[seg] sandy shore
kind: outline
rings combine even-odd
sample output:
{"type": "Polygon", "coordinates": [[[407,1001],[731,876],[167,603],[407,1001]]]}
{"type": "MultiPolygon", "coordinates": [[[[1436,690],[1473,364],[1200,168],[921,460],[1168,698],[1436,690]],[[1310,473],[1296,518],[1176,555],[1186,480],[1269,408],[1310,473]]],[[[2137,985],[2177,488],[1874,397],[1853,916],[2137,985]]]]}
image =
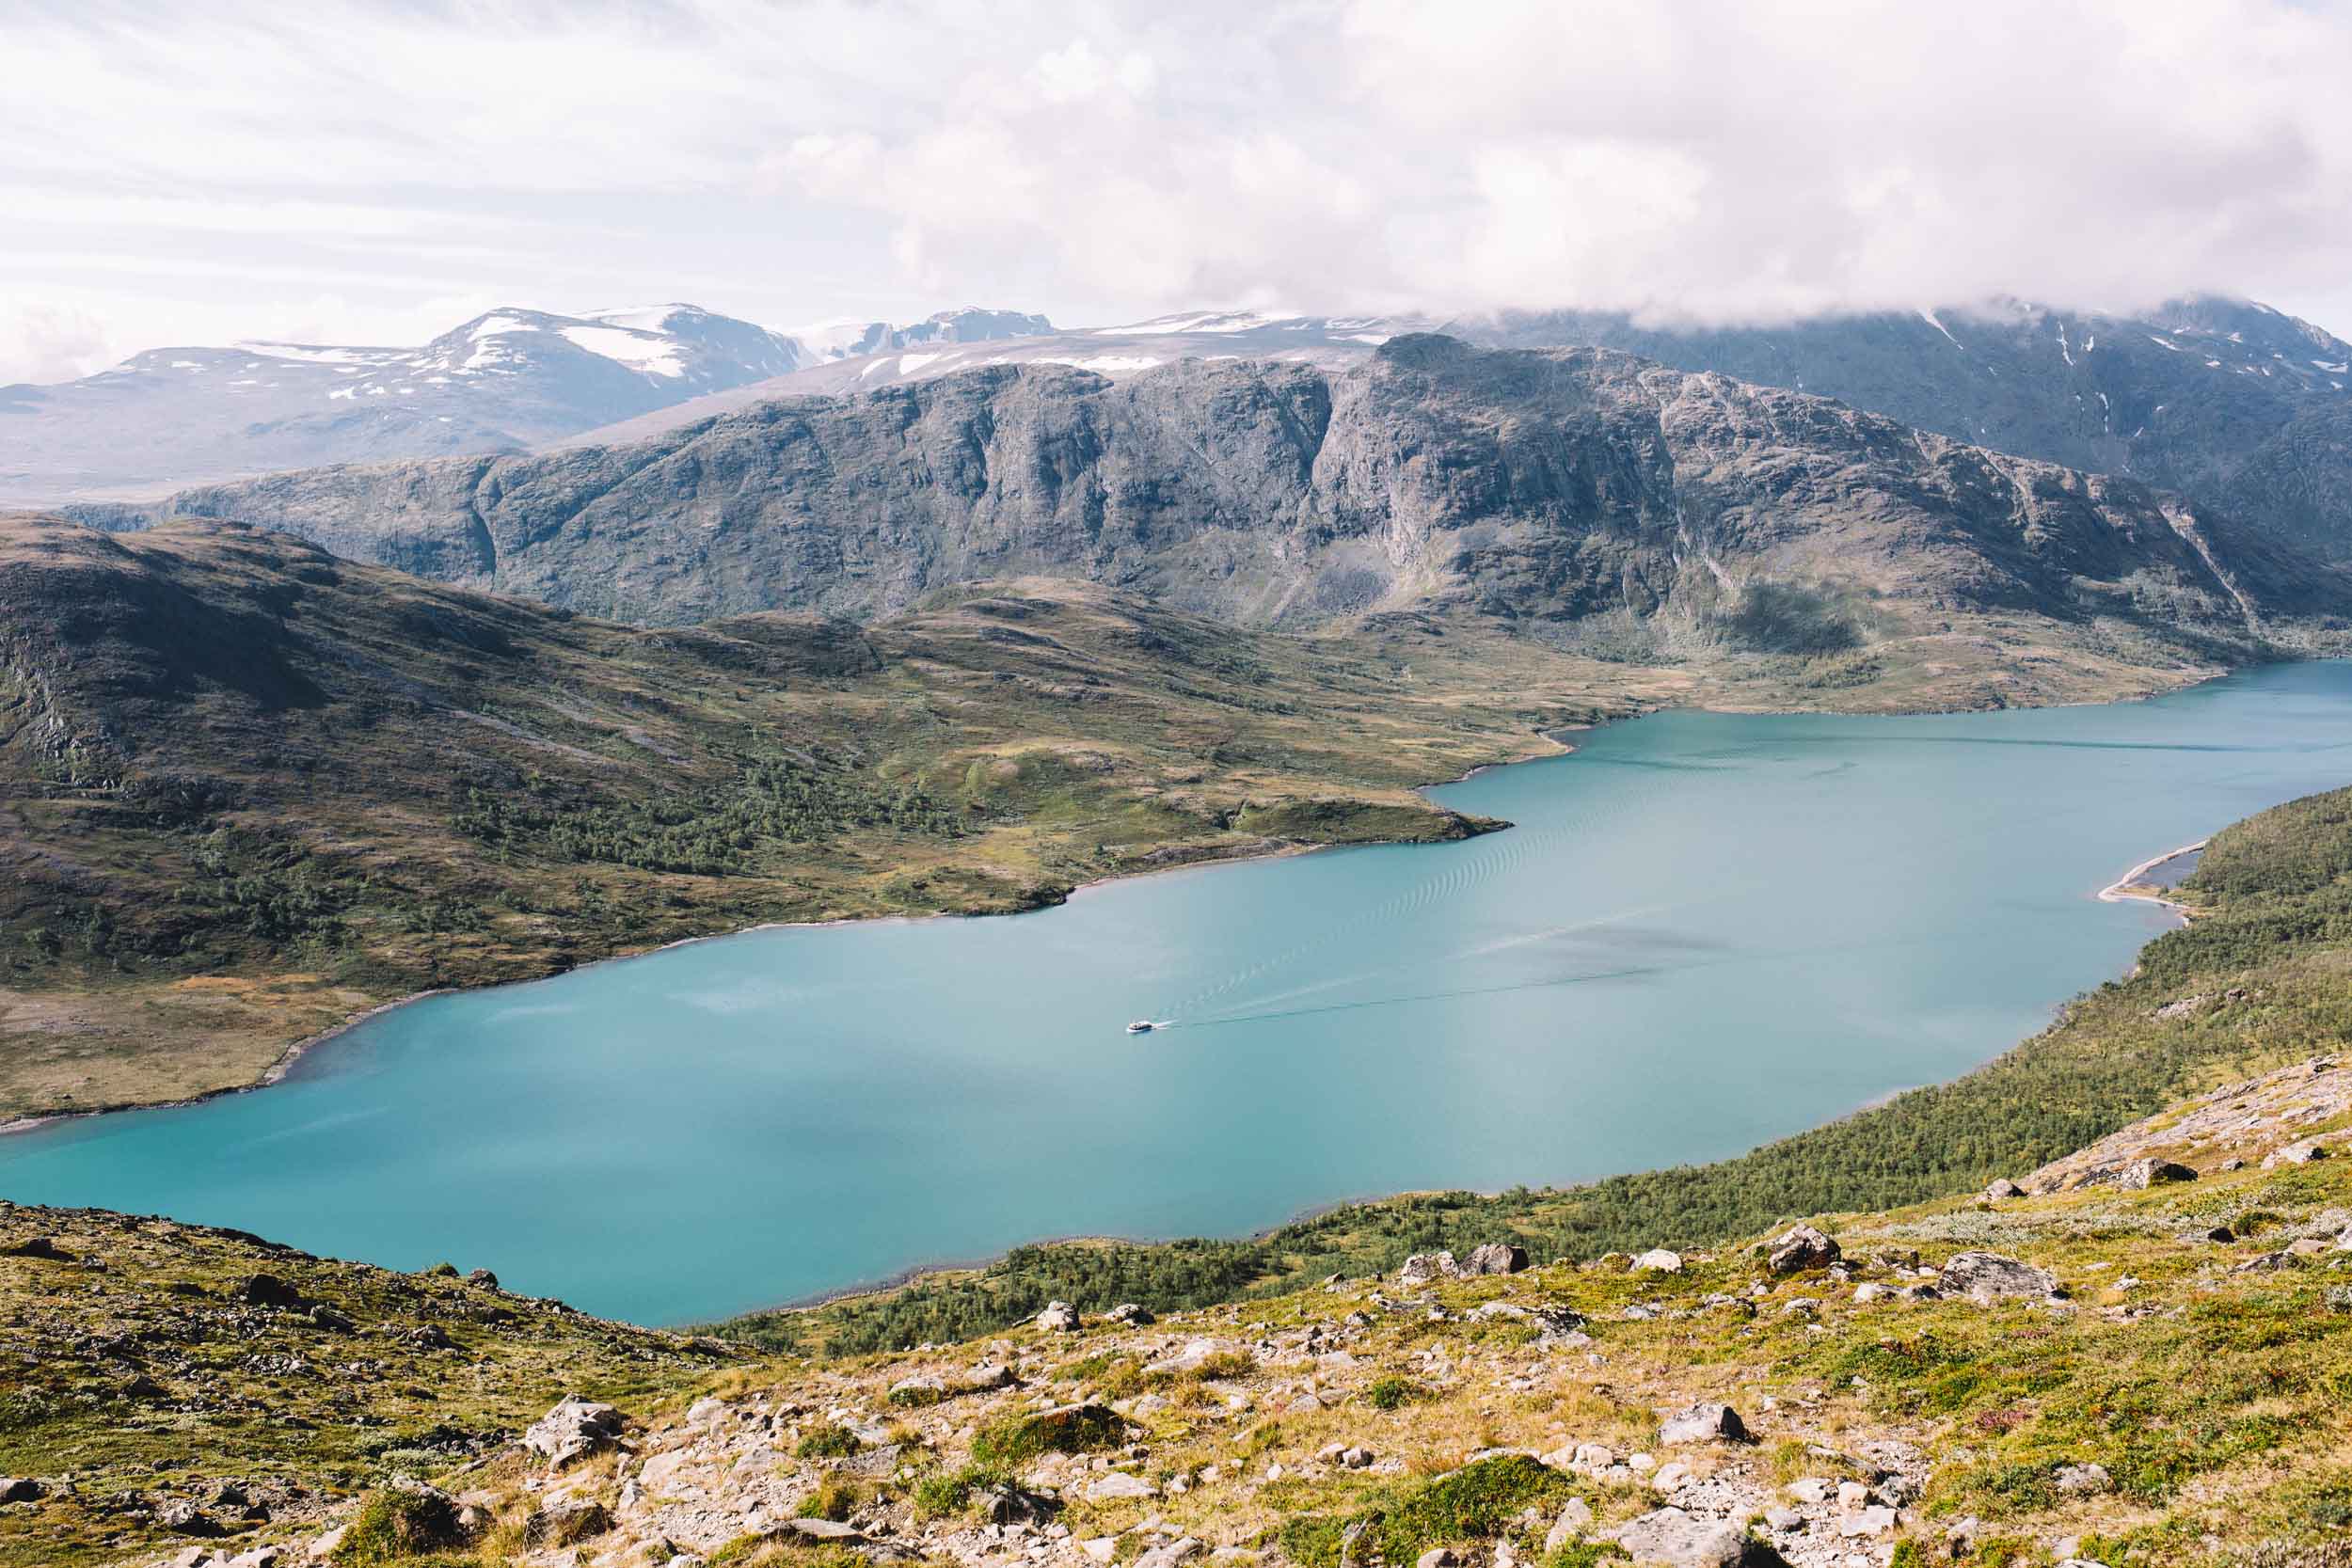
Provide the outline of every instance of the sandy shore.
{"type": "Polygon", "coordinates": [[[2137,901],[2160,906],[2185,921],[2191,915],[2186,906],[2154,892],[2132,890],[2152,886],[2140,880],[2152,870],[2180,856],[2203,849],[2208,841],[2202,839],[2161,853],[2136,864],[2097,894],[2098,900],[2106,902],[2137,901]]]}

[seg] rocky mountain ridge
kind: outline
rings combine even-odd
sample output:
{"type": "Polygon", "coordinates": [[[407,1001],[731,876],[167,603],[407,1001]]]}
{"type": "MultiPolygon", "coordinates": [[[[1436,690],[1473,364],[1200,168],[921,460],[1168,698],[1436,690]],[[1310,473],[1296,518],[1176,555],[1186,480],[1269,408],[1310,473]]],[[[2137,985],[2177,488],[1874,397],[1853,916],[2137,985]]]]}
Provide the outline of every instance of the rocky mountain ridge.
{"type": "Polygon", "coordinates": [[[2335,615],[2352,602],[2344,577],[2241,523],[2127,479],[2074,472],[1907,428],[1822,398],[1681,372],[1608,350],[1482,351],[1440,335],[1406,335],[1343,371],[1265,361],[1184,362],[1121,382],[1063,367],[997,366],[864,395],[777,401],[625,447],[300,472],[180,493],[147,515],[234,519],[291,531],[355,559],[628,621],[667,625],[783,607],[870,620],[957,581],[1022,572],[1098,581],[1240,625],[1304,626],[1421,606],[1454,607],[1563,635],[1601,626],[1652,656],[1682,643],[1817,655],[1864,647],[1886,626],[1955,612],[2001,611],[2255,646],[2274,625],[2335,615]]]}

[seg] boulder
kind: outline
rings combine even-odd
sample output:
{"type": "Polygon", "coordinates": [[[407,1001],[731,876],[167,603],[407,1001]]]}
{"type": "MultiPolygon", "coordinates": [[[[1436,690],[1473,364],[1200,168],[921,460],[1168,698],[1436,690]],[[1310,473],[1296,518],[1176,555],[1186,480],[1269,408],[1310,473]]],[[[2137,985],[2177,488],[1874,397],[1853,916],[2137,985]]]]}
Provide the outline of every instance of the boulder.
{"type": "Polygon", "coordinates": [[[500,1289],[500,1282],[496,1274],[485,1268],[477,1268],[469,1272],[464,1277],[466,1283],[470,1286],[494,1291],[500,1289]]]}
{"type": "Polygon", "coordinates": [[[1430,1284],[1439,1279],[1459,1277],[1464,1271],[1451,1251],[1442,1250],[1434,1253],[1411,1255],[1398,1270],[1396,1280],[1399,1285],[1415,1286],[1430,1284]]]}
{"type": "Polygon", "coordinates": [[[1629,1266],[1635,1272],[1680,1273],[1684,1261],[1677,1253],[1662,1247],[1649,1250],[1634,1258],[1629,1266]]]}
{"type": "Polygon", "coordinates": [[[1152,1312],[1136,1303],[1123,1303],[1110,1308],[1104,1316],[1104,1323],[1118,1325],[1149,1325],[1156,1320],[1152,1312]]]}
{"type": "Polygon", "coordinates": [[[1525,1271],[1529,1266],[1529,1256],[1524,1247],[1509,1243],[1496,1242],[1481,1245],[1473,1249],[1462,1262],[1462,1272],[1473,1275],[1510,1275],[1525,1271]]]}
{"type": "Polygon", "coordinates": [[[1073,1332],[1080,1327],[1080,1314],[1070,1303],[1053,1300],[1036,1315],[1035,1322],[1038,1327],[1048,1332],[1073,1332]]]}
{"type": "Polygon", "coordinates": [[[1882,1536],[1894,1531],[1898,1521],[1896,1510],[1883,1505],[1872,1505],[1840,1516],[1836,1522],[1840,1535],[1851,1538],[1882,1536]]]}
{"type": "Polygon", "coordinates": [[[1663,1563],[1673,1568],[1735,1568],[1746,1555],[1744,1533],[1736,1526],[1721,1520],[1696,1518],[1677,1508],[1664,1508],[1633,1519],[1617,1532],[1617,1544],[1638,1563],[1663,1563]]]}
{"type": "Polygon", "coordinates": [[[524,1523],[525,1544],[538,1547],[553,1547],[568,1545],[609,1531],[613,1527],[609,1512],[601,1502],[587,1497],[565,1497],[542,1502],[524,1523]]]}
{"type": "Polygon", "coordinates": [[[51,1237],[43,1235],[36,1235],[25,1240],[0,1247],[0,1256],[4,1256],[57,1261],[72,1261],[71,1256],[58,1247],[51,1237]]]}
{"type": "Polygon", "coordinates": [[[1945,1293],[1963,1295],[1983,1307],[2001,1299],[2043,1300],[2058,1291],[2058,1280],[2047,1272],[2004,1255],[1984,1251],[1970,1251],[1956,1255],[1944,1263],[1940,1282],[1945,1293]]]}
{"type": "Polygon", "coordinates": [[[1984,1198],[1995,1201],[2021,1198],[2028,1196],[2026,1190],[2014,1180],[2006,1178],[1994,1180],[1984,1190],[1984,1198]]]}
{"type": "Polygon", "coordinates": [[[1698,1402],[1670,1415],[1661,1422],[1661,1440],[1671,1445],[1714,1441],[1739,1442],[1747,1440],[1749,1434],[1740,1417],[1727,1404],[1717,1402],[1698,1402]]]}
{"type": "Polygon", "coordinates": [[[1547,1556],[1581,1542],[1595,1521],[1591,1506],[1582,1497],[1571,1497],[1563,1507],[1559,1514],[1547,1532],[1543,1544],[1547,1556]]]}
{"type": "Polygon", "coordinates": [[[2192,1168],[2176,1163],[2150,1157],[2137,1161],[2125,1168],[2120,1179],[2120,1185],[2126,1190],[2143,1190],[2158,1185],[2196,1181],[2199,1174],[2192,1168]]]}
{"type": "Polygon", "coordinates": [[[611,1447],[619,1434],[624,1419],[612,1404],[585,1401],[569,1395],[524,1432],[524,1448],[546,1458],[550,1467],[560,1468],[579,1459],[611,1447]]]}
{"type": "Polygon", "coordinates": [[[239,1299],[251,1306],[288,1308],[299,1308],[305,1305],[298,1291],[276,1275],[263,1273],[253,1275],[244,1281],[238,1291],[239,1299]]]}
{"type": "Polygon", "coordinates": [[[0,1505],[36,1502],[45,1495],[45,1487],[39,1481],[29,1478],[0,1476],[0,1505]]]}
{"type": "Polygon", "coordinates": [[[1767,1242],[1767,1266],[1773,1275],[1787,1275],[1827,1266],[1838,1260],[1841,1254],[1839,1243],[1810,1225],[1800,1225],[1767,1242]]]}
{"type": "Polygon", "coordinates": [[[161,1509],[156,1521],[164,1528],[179,1534],[199,1537],[214,1537],[224,1533],[223,1527],[192,1499],[179,1499],[161,1509]]]}
{"type": "Polygon", "coordinates": [[[2319,1138],[2308,1138],[2283,1147],[2264,1157],[2260,1167],[2266,1169],[2309,1163],[2329,1157],[2329,1148],[2319,1138]]]}
{"type": "Polygon", "coordinates": [[[1128,1472],[1113,1471],[1095,1478],[1087,1484],[1085,1494],[1088,1500],[1093,1502],[1145,1499],[1157,1496],[1157,1488],[1143,1478],[1128,1472]]]}
{"type": "Polygon", "coordinates": [[[2053,1475],[2054,1483],[2059,1492],[2071,1495],[2091,1495],[2106,1492],[2112,1488],[2112,1477],[2104,1466],[2094,1463],[2060,1465],[2053,1475]]]}
{"type": "Polygon", "coordinates": [[[1176,1568],[1207,1549],[1202,1542],[1189,1536],[1184,1536],[1145,1552],[1136,1559],[1135,1568],[1176,1568]]]}

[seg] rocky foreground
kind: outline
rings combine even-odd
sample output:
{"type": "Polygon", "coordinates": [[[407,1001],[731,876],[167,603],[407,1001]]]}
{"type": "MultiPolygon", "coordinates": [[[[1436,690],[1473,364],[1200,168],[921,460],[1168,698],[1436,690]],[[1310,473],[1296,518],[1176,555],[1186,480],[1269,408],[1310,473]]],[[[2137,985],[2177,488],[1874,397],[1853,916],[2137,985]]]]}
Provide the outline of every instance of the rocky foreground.
{"type": "MultiPolygon", "coordinates": [[[[366,1336],[378,1385],[414,1354],[420,1404],[480,1382],[549,1322],[575,1337],[577,1391],[499,1437],[390,1454],[310,1487],[291,1451],[262,1476],[188,1476],[171,1450],[199,1450],[203,1378],[178,1362],[178,1419],[155,1423],[142,1544],[115,1561],[262,1568],[405,1562],[612,1565],[922,1561],[978,1565],[1248,1563],[2322,1563],[2352,1516],[2344,1369],[2352,1365],[2352,1160],[2336,1158],[2352,1105],[2352,1071],[2322,1060],[2227,1087],[1988,1194],[1883,1215],[1821,1217],[1738,1248],[1537,1265],[1508,1242],[1292,1295],[1154,1318],[1138,1307],[1087,1317],[1058,1306],[996,1339],[825,1365],[781,1359],[711,1366],[713,1347],[582,1319],[475,1281],[318,1265],[366,1281],[379,1314],[405,1298],[449,1304],[453,1333],[372,1326],[312,1291],[239,1286],[247,1335],[366,1336]]],[[[46,1522],[77,1542],[98,1479],[33,1464],[22,1431],[0,1426],[3,1560],[37,1561],[46,1522]]],[[[47,1258],[23,1235],[46,1211],[8,1210],[8,1273],[104,1296],[132,1289],[87,1227],[47,1258]]],[[[342,1373],[277,1362],[250,1419],[308,1419],[297,1393],[342,1373]]]]}

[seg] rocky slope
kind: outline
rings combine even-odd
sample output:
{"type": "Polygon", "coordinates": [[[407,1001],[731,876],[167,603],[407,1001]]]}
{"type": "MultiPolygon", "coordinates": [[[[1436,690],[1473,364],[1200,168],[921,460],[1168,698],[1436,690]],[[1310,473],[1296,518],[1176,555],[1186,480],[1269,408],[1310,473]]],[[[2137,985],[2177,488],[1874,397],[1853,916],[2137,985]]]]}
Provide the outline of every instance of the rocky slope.
{"type": "Polygon", "coordinates": [[[2251,301],[2202,296],[2175,301],[2140,315],[2073,310],[2011,302],[1974,309],[1825,317],[1775,326],[1710,328],[1643,324],[1600,311],[1517,314],[1454,327],[1480,341],[1528,347],[1574,341],[1616,347],[1680,368],[1822,393],[1918,428],[2081,469],[2127,475],[2185,495],[2339,562],[2352,554],[2352,345],[2321,328],[2251,301]]]}
{"type": "MultiPolygon", "coordinates": [[[[61,1562],[622,1565],[897,1562],[1048,1565],[1375,1562],[1885,1565],[1894,1563],[2316,1564],[2352,1501],[2347,1421],[2329,1371],[2352,1347],[2352,1160],[2285,1158],[2042,1196],[1973,1197],[1779,1228],[1747,1245],[1551,1262],[1505,1243],[1275,1298],[1169,1314],[1048,1308],[995,1339],[828,1365],[769,1357],[713,1366],[723,1347],[602,1324],[470,1281],[324,1263],[230,1234],[92,1213],[0,1208],[0,1342],[42,1369],[0,1429],[0,1561],[61,1562]],[[317,1412],[317,1441],[290,1441],[291,1416],[317,1412]],[[97,1316],[59,1316],[95,1294],[97,1316]]],[[[2134,1131],[2137,1148],[2193,1161],[2201,1145],[2165,1137],[2161,1121],[2134,1131]]],[[[2338,1153],[2343,1114],[2296,1128],[2294,1145],[2338,1153]]],[[[2294,1069],[2306,1085],[2346,1075],[2325,1061],[2294,1069]]]]}
{"type": "Polygon", "coordinates": [[[894,613],[943,585],[1018,572],[1104,582],[1232,624],[1301,626],[1422,605],[1460,608],[1563,637],[1603,635],[1616,655],[1727,648],[1812,654],[1845,650],[1957,613],[2009,612],[2251,651],[2273,626],[2340,612],[2351,580],[2237,523],[2128,480],[2078,473],[1910,430],[1836,404],[1591,349],[1487,353],[1425,334],[1396,339],[1347,372],[1288,364],[1188,362],[1120,383],[1073,370],[1001,366],[870,395],[777,402],[628,447],[297,473],[180,494],[163,512],[283,528],[348,557],[635,622],[675,624],[755,610],[800,607],[863,620],[894,613]]]}

